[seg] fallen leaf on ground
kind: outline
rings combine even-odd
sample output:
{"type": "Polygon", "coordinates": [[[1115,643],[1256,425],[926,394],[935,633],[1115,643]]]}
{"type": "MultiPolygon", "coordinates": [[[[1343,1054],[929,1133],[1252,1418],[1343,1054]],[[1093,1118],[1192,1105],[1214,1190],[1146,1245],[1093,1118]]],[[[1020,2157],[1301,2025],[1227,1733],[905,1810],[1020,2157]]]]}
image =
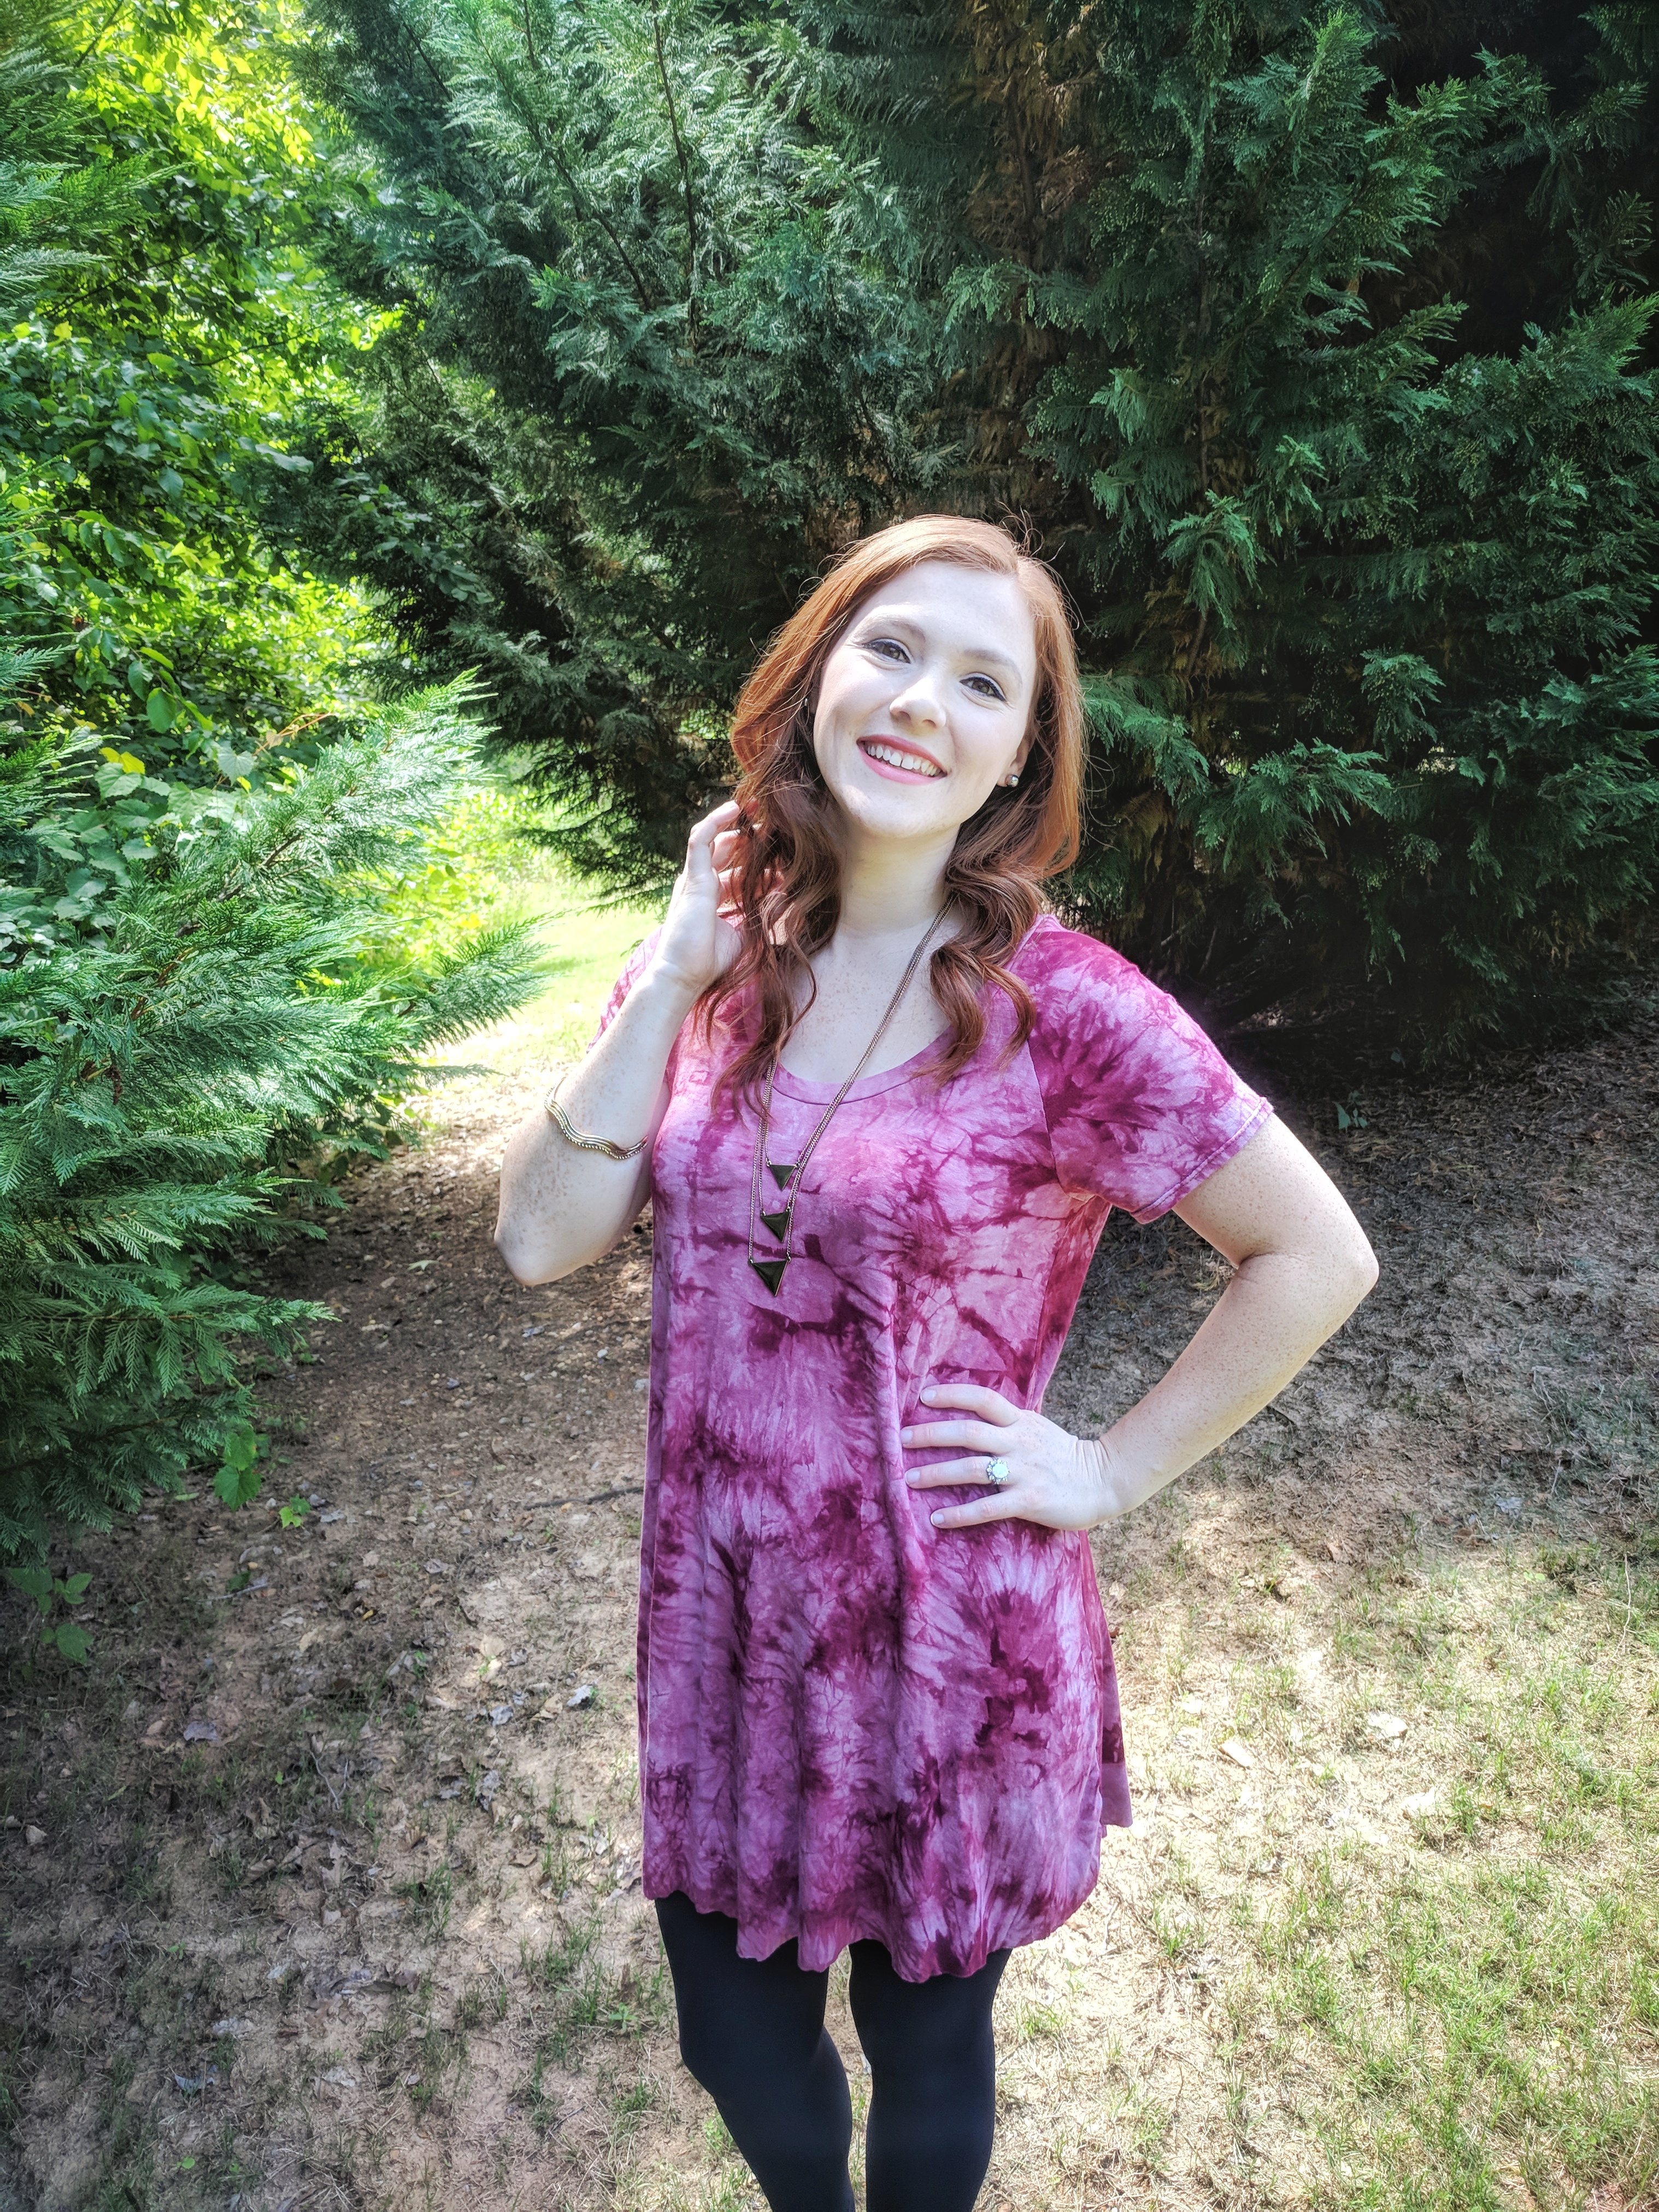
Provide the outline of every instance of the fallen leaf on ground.
{"type": "Polygon", "coordinates": [[[1220,1747],[1222,1754],[1243,1769],[1252,1770],[1256,1761],[1253,1753],[1239,1737],[1234,1736],[1224,1741],[1220,1747]]]}
{"type": "Polygon", "coordinates": [[[1369,1712],[1364,1716],[1366,1726],[1375,1735],[1387,1740],[1398,1740],[1407,1731],[1408,1723],[1399,1716],[1379,1711],[1369,1712]]]}

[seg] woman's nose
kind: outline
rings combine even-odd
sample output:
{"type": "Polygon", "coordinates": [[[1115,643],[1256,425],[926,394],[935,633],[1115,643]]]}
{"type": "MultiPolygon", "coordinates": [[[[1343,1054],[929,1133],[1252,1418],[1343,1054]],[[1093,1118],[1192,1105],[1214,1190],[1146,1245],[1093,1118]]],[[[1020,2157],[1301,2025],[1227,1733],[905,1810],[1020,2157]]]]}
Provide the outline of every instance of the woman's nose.
{"type": "Polygon", "coordinates": [[[890,702],[890,712],[912,724],[927,726],[938,726],[943,720],[943,708],[936,680],[930,673],[917,670],[913,675],[912,679],[890,702]]]}

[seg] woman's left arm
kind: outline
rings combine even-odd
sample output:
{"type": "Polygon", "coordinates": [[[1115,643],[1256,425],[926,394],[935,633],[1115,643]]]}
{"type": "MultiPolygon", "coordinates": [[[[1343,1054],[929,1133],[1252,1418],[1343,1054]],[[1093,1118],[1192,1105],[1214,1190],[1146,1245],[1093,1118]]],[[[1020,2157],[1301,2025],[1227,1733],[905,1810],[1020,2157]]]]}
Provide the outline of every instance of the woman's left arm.
{"type": "Polygon", "coordinates": [[[1000,1455],[1010,1469],[1006,1483],[967,1503],[941,1507],[932,1517],[945,1530],[1015,1517],[1066,1529],[1091,1527],[1128,1511],[1206,1455],[1269,1403],[1354,1310],[1377,1279],[1376,1255],[1352,1211],[1316,1161],[1275,1116],[1175,1211],[1235,1267],[1234,1275],[1190,1342],[1155,1387],[1099,1439],[1076,1438],[1040,1413],[1023,1411],[997,1392],[972,1386],[934,1385],[920,1393],[929,1410],[957,1409],[959,1417],[907,1428],[902,1440],[912,1449],[957,1446],[974,1455],[914,1469],[908,1480],[918,1489],[982,1481],[988,1456],[1000,1455]]]}

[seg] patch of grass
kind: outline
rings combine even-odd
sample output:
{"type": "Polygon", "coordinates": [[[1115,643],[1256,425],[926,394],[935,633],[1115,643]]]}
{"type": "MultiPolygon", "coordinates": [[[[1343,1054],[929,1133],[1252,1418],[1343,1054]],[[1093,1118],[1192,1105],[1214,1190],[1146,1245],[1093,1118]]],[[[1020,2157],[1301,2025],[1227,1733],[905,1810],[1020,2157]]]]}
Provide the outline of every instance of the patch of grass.
{"type": "Polygon", "coordinates": [[[1058,2007],[1038,2001],[1022,2006],[1017,2017],[1014,2040],[1018,2045],[1042,2041],[1058,2041],[1065,2036],[1066,2028],[1066,2018],[1058,2007]]]}
{"type": "Polygon", "coordinates": [[[453,852],[445,863],[442,886],[435,877],[405,887],[407,914],[420,927],[428,927],[429,901],[439,889],[451,908],[486,894],[492,923],[526,912],[541,916],[552,970],[547,991],[518,1017],[440,1055],[471,1063],[483,1060],[509,1077],[580,1056],[589,1042],[602,1006],[629,951],[661,917],[661,904],[599,905],[591,892],[553,860],[521,843],[510,853],[508,813],[522,817],[523,802],[497,801],[456,821],[453,852]]]}
{"type": "Polygon", "coordinates": [[[636,2132],[645,2118],[659,2102],[659,2091],[653,2079],[642,2075],[626,2086],[611,2085],[607,2094],[612,2138],[624,2139],[636,2132]]]}
{"type": "MultiPolygon", "coordinates": [[[[1329,2161],[1333,2180],[1316,2200],[1377,2212],[1490,2212],[1515,2203],[1517,2174],[1540,2205],[1577,2203],[1597,2185],[1614,2184],[1628,2204],[1648,2203],[1659,2185],[1659,2073],[1652,2040],[1659,2016],[1659,1746],[1644,1691],[1648,1655],[1636,1650],[1626,1618],[1608,1634],[1607,1563],[1578,1549],[1570,1566],[1579,1603],[1565,1598],[1559,1554],[1528,1565],[1518,1553],[1470,1618],[1451,1606],[1449,1588],[1408,1596],[1394,1613],[1382,1593],[1367,1592],[1349,1616],[1349,1656],[1367,1656],[1358,1700],[1424,1714],[1416,1757],[1440,1765],[1439,1807],[1413,1823],[1425,1851],[1408,1860],[1351,1843],[1287,1868],[1261,1917],[1243,1913],[1269,2012],[1286,2033],[1297,2071],[1320,2085],[1311,2128],[1329,2161]],[[1414,1704],[1426,1652],[1442,1693],[1425,1710],[1414,1704]]],[[[1352,1720],[1344,1735],[1350,1761],[1392,1759],[1352,1720]]],[[[1179,1926],[1160,1899],[1154,1925],[1179,1926]]]]}
{"type": "Polygon", "coordinates": [[[394,1894],[411,1902],[429,1940],[436,1942],[446,1932],[453,1907],[454,1893],[454,1872],[447,1856],[423,1876],[394,1885],[394,1894]]]}
{"type": "Polygon", "coordinates": [[[453,2074],[458,2083],[466,2070],[468,2053],[464,2033],[448,2031],[428,2018],[417,2033],[406,2036],[399,2079],[416,2110],[423,2113],[430,2109],[442,2094],[447,2077],[453,2074]]]}
{"type": "Polygon", "coordinates": [[[580,2063],[580,2048],[586,2039],[599,2033],[634,2038],[666,2022],[671,2005],[665,1965],[643,1983],[629,1968],[618,1975],[609,1972],[594,1954],[601,1925],[596,1917],[570,1929],[538,1954],[527,1942],[521,1942],[520,1965],[532,1990],[530,2016],[536,2039],[531,2074],[520,2091],[533,2124],[544,2130],[557,2118],[556,2109],[545,2083],[550,2063],[569,2070],[580,2063]]]}
{"type": "Polygon", "coordinates": [[[544,1844],[538,1877],[540,1881],[550,1887],[556,1898],[562,1899],[568,1894],[572,1881],[572,1871],[567,1844],[563,1837],[556,1832],[548,1837],[544,1844]]]}
{"type": "Polygon", "coordinates": [[[401,1991],[391,2000],[386,2018],[379,2027],[366,2030],[359,2042],[359,2054],[362,2060],[383,2068],[396,2060],[410,2032],[414,2015],[408,1996],[401,1991]]]}

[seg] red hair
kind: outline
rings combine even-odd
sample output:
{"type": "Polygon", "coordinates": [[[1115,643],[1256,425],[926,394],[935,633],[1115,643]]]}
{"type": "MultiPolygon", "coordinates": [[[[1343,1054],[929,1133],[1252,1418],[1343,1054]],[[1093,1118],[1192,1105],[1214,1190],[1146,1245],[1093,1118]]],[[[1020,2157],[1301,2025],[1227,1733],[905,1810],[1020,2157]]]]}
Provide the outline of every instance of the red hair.
{"type": "Polygon", "coordinates": [[[952,1077],[977,1051],[987,1025],[979,995],[988,981],[1000,987],[1016,1008],[1015,1050],[1030,1034],[1033,1008],[1025,989],[1002,965],[1037,918],[1042,880],[1070,865],[1079,848],[1085,719],[1071,627],[1059,584],[1046,566],[1020,551],[1006,531],[981,520],[934,514],[910,519],[854,544],[772,641],[737,702],[732,739],[742,771],[734,794],[749,834],[740,841],[732,878],[742,944],[731,966],[702,993],[696,1007],[706,1039],[724,1002],[753,985],[759,1013],[744,1051],[720,1079],[741,1095],[752,1092],[796,1024],[796,991],[805,982],[805,1010],[815,990],[809,957],[831,940],[840,914],[840,860],[833,828],[836,802],[823,781],[812,746],[812,707],[823,665],[868,595],[923,562],[941,562],[1014,580],[1034,619],[1036,678],[1027,730],[1032,744],[1017,788],[999,786],[960,830],[944,872],[943,890],[964,919],[957,934],[931,954],[929,981],[951,1026],[948,1046],[933,1068],[939,1082],[952,1077]]]}

